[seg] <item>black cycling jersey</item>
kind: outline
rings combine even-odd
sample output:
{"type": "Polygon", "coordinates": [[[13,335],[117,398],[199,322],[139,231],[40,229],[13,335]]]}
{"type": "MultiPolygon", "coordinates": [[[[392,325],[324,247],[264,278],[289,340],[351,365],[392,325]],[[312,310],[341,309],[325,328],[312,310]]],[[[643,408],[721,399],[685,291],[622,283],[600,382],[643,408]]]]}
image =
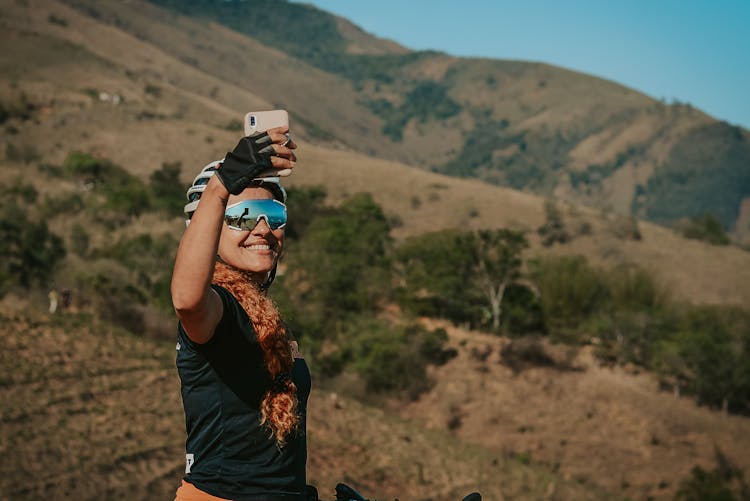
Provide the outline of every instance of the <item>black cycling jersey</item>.
{"type": "Polygon", "coordinates": [[[224,312],[212,338],[206,344],[196,344],[189,339],[181,325],[178,329],[177,364],[186,419],[186,473],[184,479],[204,491],[216,496],[242,501],[304,498],[306,479],[306,407],[311,385],[310,373],[303,358],[295,359],[292,374],[298,392],[300,423],[298,430],[289,437],[284,448],[279,448],[266,427],[260,425],[260,404],[271,382],[258,341],[251,323],[238,301],[221,286],[212,285],[222,299],[224,312]]]}

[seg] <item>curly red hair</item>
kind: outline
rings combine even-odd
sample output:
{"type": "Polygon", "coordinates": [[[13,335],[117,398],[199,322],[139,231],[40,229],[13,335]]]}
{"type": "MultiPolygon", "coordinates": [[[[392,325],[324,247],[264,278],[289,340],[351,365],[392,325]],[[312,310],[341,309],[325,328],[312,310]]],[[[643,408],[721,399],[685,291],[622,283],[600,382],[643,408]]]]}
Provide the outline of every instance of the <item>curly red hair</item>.
{"type": "Polygon", "coordinates": [[[261,424],[267,426],[279,447],[283,447],[287,438],[299,425],[297,389],[291,378],[293,359],[288,332],[275,305],[251,279],[250,274],[219,261],[216,264],[213,277],[213,283],[219,285],[227,290],[236,298],[247,314],[253,326],[264,355],[267,369],[273,383],[266,392],[260,406],[262,415],[261,424]]]}

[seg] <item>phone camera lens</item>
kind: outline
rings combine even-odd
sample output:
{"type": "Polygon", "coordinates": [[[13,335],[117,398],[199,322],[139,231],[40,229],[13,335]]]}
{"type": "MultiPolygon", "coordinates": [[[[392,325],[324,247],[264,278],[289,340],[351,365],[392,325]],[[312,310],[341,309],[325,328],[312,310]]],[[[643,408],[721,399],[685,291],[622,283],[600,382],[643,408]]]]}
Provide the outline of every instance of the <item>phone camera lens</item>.
{"type": "Polygon", "coordinates": [[[249,119],[250,125],[251,127],[255,127],[256,125],[256,117],[253,115],[251,115],[249,119]]]}

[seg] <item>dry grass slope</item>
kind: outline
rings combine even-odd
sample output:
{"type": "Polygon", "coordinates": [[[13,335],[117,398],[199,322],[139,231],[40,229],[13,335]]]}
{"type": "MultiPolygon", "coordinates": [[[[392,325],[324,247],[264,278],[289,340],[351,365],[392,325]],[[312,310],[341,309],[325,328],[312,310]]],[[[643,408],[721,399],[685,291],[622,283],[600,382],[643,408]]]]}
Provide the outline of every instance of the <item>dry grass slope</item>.
{"type": "Polygon", "coordinates": [[[688,477],[693,466],[698,465],[707,470],[715,468],[715,452],[717,448],[736,466],[750,473],[750,423],[748,419],[698,407],[691,398],[679,398],[659,390],[655,378],[631,368],[609,368],[598,366],[589,350],[581,352],[541,342],[542,350],[560,365],[556,368],[530,365],[516,373],[503,363],[500,351],[510,340],[465,331],[445,324],[430,322],[432,328],[439,325],[448,330],[452,345],[459,349],[459,356],[433,372],[437,382],[435,389],[407,407],[402,414],[433,429],[453,428],[457,438],[516,454],[525,454],[535,462],[548,465],[563,476],[632,499],[670,499],[683,479],[688,477]]]}
{"type": "MultiPolygon", "coordinates": [[[[0,342],[0,423],[0,453],[6,458],[0,488],[12,500],[59,499],[97,500],[105,498],[171,499],[182,475],[184,456],[184,424],[172,344],[144,339],[103,326],[91,326],[85,318],[70,314],[54,316],[36,312],[34,306],[10,297],[1,304],[0,325],[4,334],[0,342]]],[[[309,481],[318,486],[324,499],[331,499],[334,485],[347,480],[369,496],[384,499],[454,501],[473,490],[481,490],[488,499],[539,499],[554,493],[556,499],[599,499],[600,490],[565,480],[544,466],[521,464],[515,458],[502,456],[498,450],[464,442],[444,431],[432,430],[337,395],[318,391],[313,394],[309,410],[309,481]]]]}

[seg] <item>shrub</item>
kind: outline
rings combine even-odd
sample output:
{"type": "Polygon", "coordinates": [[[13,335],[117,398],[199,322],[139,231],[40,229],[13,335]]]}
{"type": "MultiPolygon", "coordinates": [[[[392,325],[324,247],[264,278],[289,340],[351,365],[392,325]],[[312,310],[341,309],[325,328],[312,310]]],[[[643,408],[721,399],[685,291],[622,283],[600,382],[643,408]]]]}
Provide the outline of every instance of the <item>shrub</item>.
{"type": "Polygon", "coordinates": [[[556,243],[565,243],[571,239],[564,224],[561,212],[553,202],[549,200],[545,200],[544,208],[545,210],[545,223],[538,228],[537,232],[542,238],[542,246],[549,247],[556,243]]]}
{"type": "Polygon", "coordinates": [[[702,216],[695,217],[679,222],[677,226],[678,231],[686,238],[701,240],[709,243],[713,245],[728,245],[730,240],[721,223],[712,213],[707,213],[702,216]]]}
{"type": "Polygon", "coordinates": [[[155,98],[160,98],[162,95],[162,91],[161,87],[151,84],[147,84],[144,88],[144,93],[155,98]]]}
{"type": "Polygon", "coordinates": [[[50,232],[44,220],[32,220],[27,217],[27,211],[12,201],[3,207],[0,217],[0,253],[3,257],[0,267],[0,294],[4,294],[13,284],[28,287],[35,283],[45,286],[51,281],[56,264],[65,257],[65,249],[62,240],[56,235],[50,232]]]}
{"type": "Polygon", "coordinates": [[[512,369],[516,374],[527,368],[534,367],[556,367],[556,362],[548,353],[540,338],[536,336],[526,336],[514,340],[502,347],[500,352],[503,363],[512,369]]]}
{"type": "Polygon", "coordinates": [[[84,199],[79,193],[62,193],[54,197],[47,194],[42,205],[42,211],[46,214],[62,215],[67,214],[76,214],[83,210],[86,206],[84,199]]]}
{"type": "Polygon", "coordinates": [[[388,253],[390,241],[388,220],[380,207],[374,202],[369,194],[358,194],[343,202],[339,209],[315,218],[305,230],[305,237],[299,244],[298,251],[289,263],[303,274],[302,280],[309,281],[311,288],[310,293],[302,300],[316,309],[316,314],[325,316],[338,315],[343,311],[353,313],[375,311],[379,302],[389,294],[390,264],[388,253]]]}
{"type": "Polygon", "coordinates": [[[327,195],[325,188],[321,186],[312,186],[314,187],[294,188],[287,189],[287,198],[288,222],[285,228],[285,238],[299,241],[302,238],[312,221],[318,217],[328,214],[332,214],[334,211],[325,207],[324,203],[327,195]]]}
{"type": "Polygon", "coordinates": [[[48,22],[62,27],[67,27],[68,25],[68,21],[64,18],[59,17],[51,13],[48,17],[48,22]]]}
{"type": "Polygon", "coordinates": [[[697,396],[702,403],[728,411],[746,413],[750,412],[750,320],[750,312],[738,308],[711,306],[683,306],[684,310],[677,316],[675,331],[666,342],[672,345],[677,356],[677,364],[675,372],[686,381],[684,389],[697,396]]]}
{"type": "Polygon", "coordinates": [[[181,170],[181,162],[168,163],[164,162],[160,169],[153,172],[150,177],[150,188],[153,199],[153,206],[176,217],[183,214],[183,207],[186,201],[184,187],[180,180],[181,170]]]}
{"type": "Polygon", "coordinates": [[[750,489],[746,483],[742,470],[731,464],[726,457],[717,448],[716,452],[717,460],[717,467],[710,471],[705,470],[699,466],[695,466],[691,471],[691,476],[682,481],[675,496],[675,501],[745,501],[750,500],[750,489]]]}
{"type": "Polygon", "coordinates": [[[175,238],[168,234],[155,237],[148,233],[144,233],[128,239],[122,239],[107,247],[101,248],[91,254],[94,259],[106,258],[114,260],[132,273],[131,282],[146,294],[153,304],[164,309],[171,309],[171,299],[169,288],[173,263],[178,243],[175,238]]]}
{"type": "Polygon", "coordinates": [[[508,286],[505,292],[502,303],[502,321],[501,332],[504,334],[514,336],[531,333],[544,334],[547,330],[544,321],[544,316],[540,298],[526,285],[518,283],[513,283],[508,286]]]}
{"type": "Polygon", "coordinates": [[[431,331],[425,331],[420,342],[419,353],[428,363],[439,365],[445,364],[449,360],[457,355],[457,351],[452,348],[445,349],[445,345],[448,340],[448,335],[444,328],[438,328],[431,331]]]}
{"type": "Polygon", "coordinates": [[[142,334],[145,329],[145,322],[143,317],[142,308],[147,302],[148,295],[137,283],[130,270],[118,263],[105,259],[99,259],[89,262],[88,266],[79,272],[76,276],[76,295],[85,298],[92,305],[98,316],[104,320],[115,324],[135,334],[142,334]]]}
{"type": "Polygon", "coordinates": [[[590,266],[583,256],[545,257],[529,263],[531,276],[539,291],[542,309],[547,326],[552,336],[569,341],[585,341],[584,334],[579,330],[584,321],[602,308],[609,300],[609,293],[606,281],[597,270],[590,266]]]}
{"type": "Polygon", "coordinates": [[[77,223],[72,227],[70,239],[73,252],[77,255],[85,258],[88,253],[90,241],[90,237],[83,226],[77,223]]]}
{"type": "Polygon", "coordinates": [[[429,331],[420,325],[414,324],[403,327],[394,327],[377,321],[364,319],[352,326],[352,331],[345,335],[346,342],[344,349],[349,358],[348,365],[353,368],[365,379],[368,389],[375,392],[399,392],[412,399],[431,387],[432,382],[427,377],[426,368],[429,363],[443,363],[456,353],[442,348],[447,340],[446,331],[429,331]]]}
{"type": "Polygon", "coordinates": [[[95,192],[101,194],[104,198],[103,208],[114,210],[125,216],[137,216],[151,207],[151,197],[148,189],[140,179],[108,160],[96,158],[86,153],[75,151],[70,153],[63,163],[63,171],[69,176],[86,185],[92,186],[95,192]]]}

